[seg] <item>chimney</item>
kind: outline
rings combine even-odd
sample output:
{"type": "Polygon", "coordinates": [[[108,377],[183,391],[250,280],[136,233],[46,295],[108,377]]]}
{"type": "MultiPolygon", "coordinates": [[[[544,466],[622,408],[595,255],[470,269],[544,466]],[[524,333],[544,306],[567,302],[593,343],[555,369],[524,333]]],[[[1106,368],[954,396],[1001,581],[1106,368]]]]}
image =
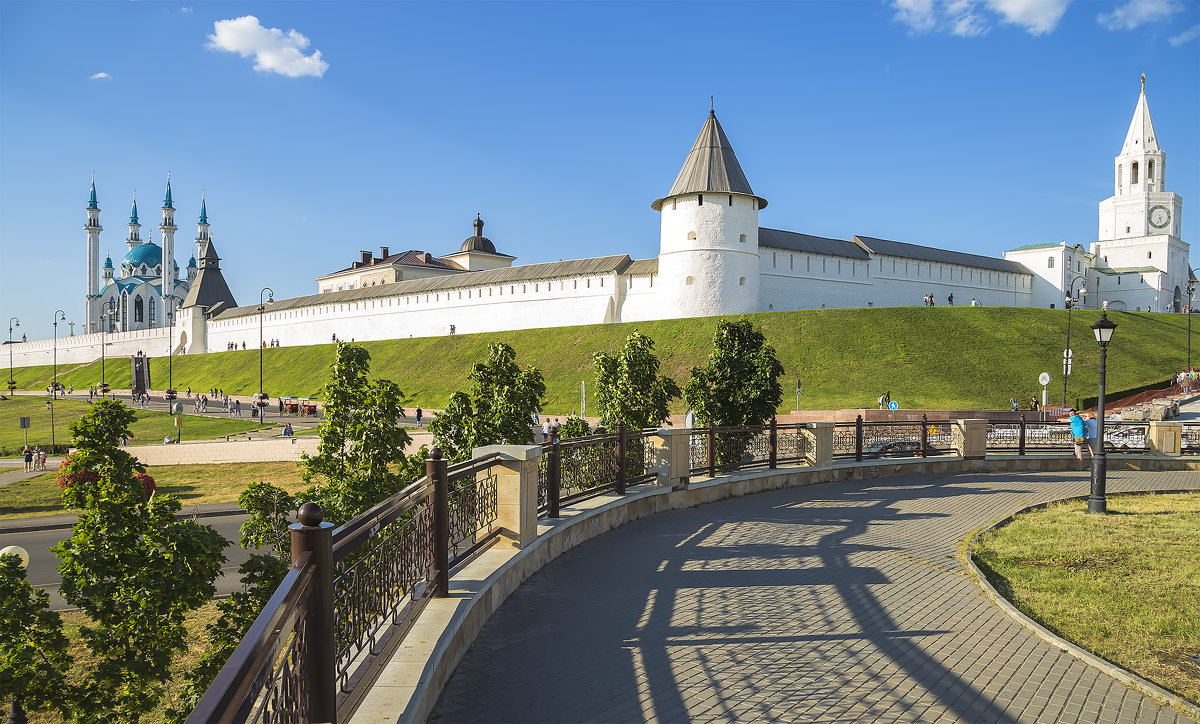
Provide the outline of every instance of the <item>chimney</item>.
{"type": "Polygon", "coordinates": [[[389,248],[386,246],[381,246],[381,259],[386,259],[389,255],[389,248]]]}
{"type": "Polygon", "coordinates": [[[371,263],[372,255],[370,251],[360,250],[361,258],[361,265],[367,265],[371,263]]]}

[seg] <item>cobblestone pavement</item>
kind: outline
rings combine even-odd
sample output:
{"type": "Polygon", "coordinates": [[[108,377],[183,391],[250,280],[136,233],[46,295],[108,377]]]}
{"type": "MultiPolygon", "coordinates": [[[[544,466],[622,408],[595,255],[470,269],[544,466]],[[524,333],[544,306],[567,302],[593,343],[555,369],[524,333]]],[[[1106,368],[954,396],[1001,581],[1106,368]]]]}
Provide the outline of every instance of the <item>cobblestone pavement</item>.
{"type": "MultiPolygon", "coordinates": [[[[960,540],[971,530],[1032,503],[1087,493],[1085,472],[953,474],[836,483],[765,493],[653,516],[622,527],[567,552],[522,585],[492,617],[447,684],[430,722],[618,721],[1185,722],[1190,720],[1040,641],[986,599],[955,557],[960,540]]],[[[1200,472],[1110,472],[1109,491],[1200,487],[1200,472]]]]}

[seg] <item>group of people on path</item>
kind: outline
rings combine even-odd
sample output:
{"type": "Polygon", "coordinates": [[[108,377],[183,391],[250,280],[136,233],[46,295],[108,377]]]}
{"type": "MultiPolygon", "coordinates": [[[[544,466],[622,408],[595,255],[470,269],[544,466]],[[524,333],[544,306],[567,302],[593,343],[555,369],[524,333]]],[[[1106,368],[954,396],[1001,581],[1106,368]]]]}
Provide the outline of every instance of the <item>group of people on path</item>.
{"type": "Polygon", "coordinates": [[[1060,422],[1065,421],[1070,423],[1074,446],[1074,450],[1077,461],[1078,470],[1084,470],[1083,454],[1085,449],[1093,459],[1099,448],[1099,422],[1093,413],[1088,413],[1086,419],[1074,408],[1069,408],[1067,418],[1060,418],[1060,422]]]}
{"type": "MultiPolygon", "coordinates": [[[[924,295],[923,304],[927,307],[931,307],[936,306],[935,296],[931,293],[924,295]]],[[[947,302],[949,306],[954,306],[954,297],[952,292],[947,297],[947,302]]]]}
{"type": "Polygon", "coordinates": [[[1195,369],[1191,369],[1177,373],[1176,378],[1177,384],[1186,392],[1190,392],[1193,388],[1197,387],[1197,373],[1195,369]]]}
{"type": "Polygon", "coordinates": [[[26,472],[35,471],[45,471],[47,455],[45,451],[39,446],[31,447],[27,444],[23,447],[24,469],[26,472]]]}

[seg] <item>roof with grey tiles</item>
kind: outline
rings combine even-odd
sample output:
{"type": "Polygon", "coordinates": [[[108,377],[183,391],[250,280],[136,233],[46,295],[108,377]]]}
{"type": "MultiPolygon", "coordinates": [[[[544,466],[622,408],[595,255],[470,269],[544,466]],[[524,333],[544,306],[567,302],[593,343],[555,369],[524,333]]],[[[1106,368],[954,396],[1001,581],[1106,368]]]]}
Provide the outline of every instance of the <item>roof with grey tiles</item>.
{"type": "Polygon", "coordinates": [[[870,260],[870,254],[862,247],[852,242],[775,229],[759,227],[759,246],[811,253],[831,255],[863,260],[870,260]]]}
{"type": "Polygon", "coordinates": [[[659,211],[666,199],[676,196],[695,193],[732,193],[753,196],[758,200],[760,209],[767,205],[767,201],[755,195],[745,175],[723,130],[715,116],[715,112],[711,111],[702,128],[669,193],[664,197],[653,202],[652,208],[659,211]]]}
{"type": "Polygon", "coordinates": [[[1017,274],[1031,274],[1030,270],[1021,263],[980,255],[947,250],[907,243],[856,235],[852,239],[873,254],[893,256],[937,263],[954,264],[1017,274]]]}

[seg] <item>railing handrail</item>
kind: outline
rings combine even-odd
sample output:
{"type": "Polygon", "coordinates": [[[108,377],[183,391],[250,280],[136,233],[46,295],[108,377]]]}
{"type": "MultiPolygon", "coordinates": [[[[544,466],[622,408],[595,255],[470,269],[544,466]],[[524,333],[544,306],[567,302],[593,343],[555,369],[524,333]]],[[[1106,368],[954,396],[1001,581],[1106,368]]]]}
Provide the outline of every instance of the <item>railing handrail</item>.
{"type": "Polygon", "coordinates": [[[400,491],[348,521],[333,532],[333,563],[342,560],[380,528],[393,522],[419,502],[424,500],[432,486],[432,482],[427,476],[423,476],[400,491]]]}
{"type": "Polygon", "coordinates": [[[270,666],[277,658],[286,640],[308,604],[308,592],[314,577],[314,568],[310,565],[312,552],[304,552],[293,564],[276,590],[189,716],[188,722],[231,722],[245,705],[249,689],[254,682],[259,680],[265,667],[271,675],[270,666]]]}

